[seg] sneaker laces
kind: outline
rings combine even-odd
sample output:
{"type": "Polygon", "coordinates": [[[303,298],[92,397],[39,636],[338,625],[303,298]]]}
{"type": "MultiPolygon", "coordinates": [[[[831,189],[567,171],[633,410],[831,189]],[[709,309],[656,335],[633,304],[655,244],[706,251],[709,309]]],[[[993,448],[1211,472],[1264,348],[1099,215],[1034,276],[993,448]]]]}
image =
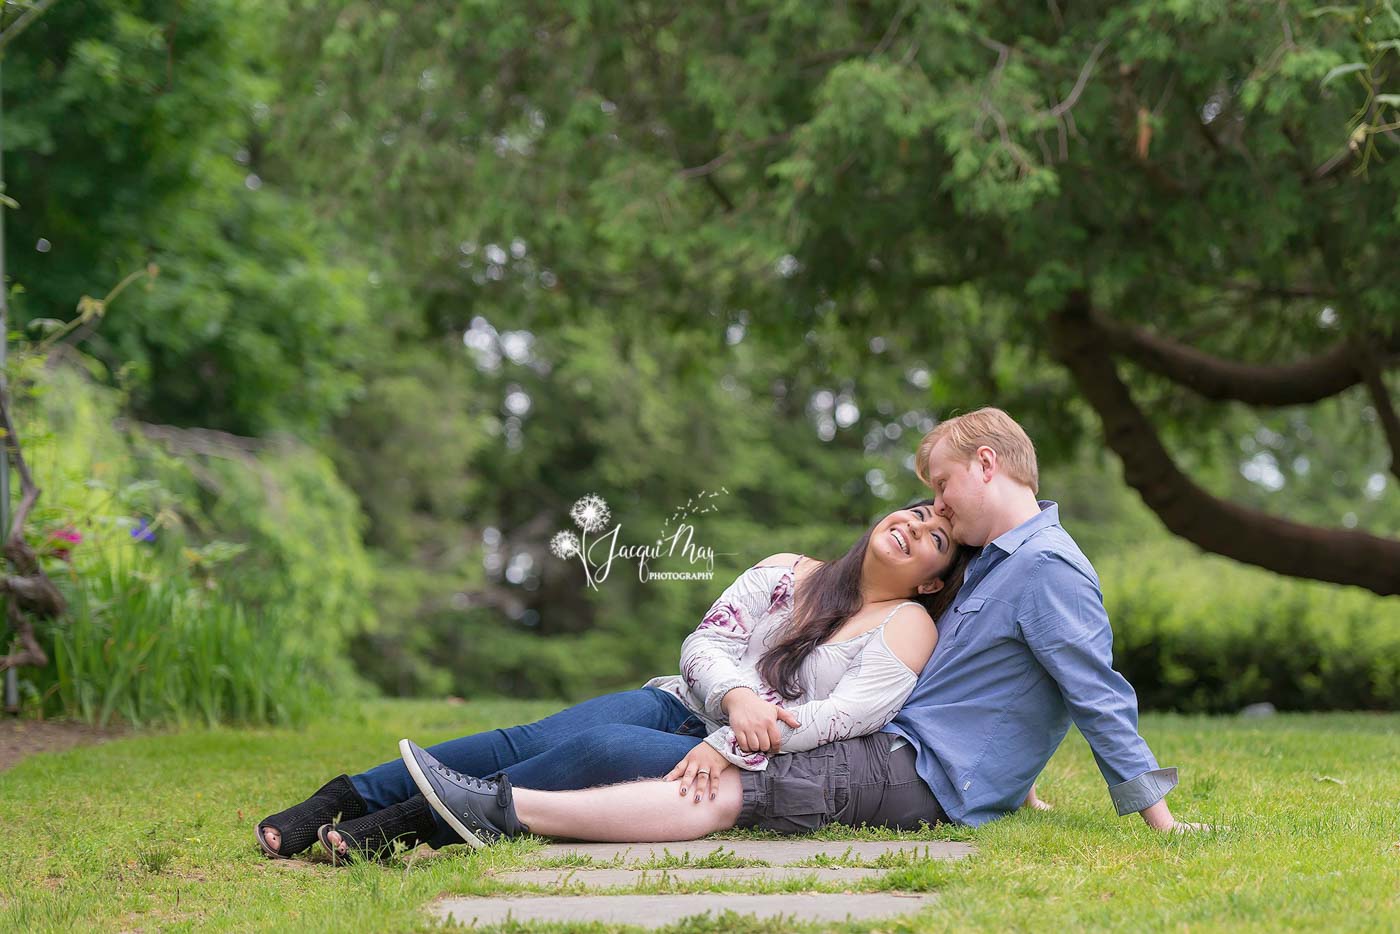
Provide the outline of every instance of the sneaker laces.
{"type": "Polygon", "coordinates": [[[490,780],[467,775],[440,763],[435,766],[439,771],[452,780],[466,785],[472,790],[489,794],[497,791],[497,783],[490,780]]]}

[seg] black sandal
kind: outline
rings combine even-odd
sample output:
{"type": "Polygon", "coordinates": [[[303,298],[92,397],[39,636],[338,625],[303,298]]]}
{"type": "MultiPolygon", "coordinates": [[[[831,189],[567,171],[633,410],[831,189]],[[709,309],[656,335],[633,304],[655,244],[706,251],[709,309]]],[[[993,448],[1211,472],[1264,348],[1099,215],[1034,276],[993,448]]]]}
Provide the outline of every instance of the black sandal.
{"type": "Polygon", "coordinates": [[[347,821],[323,824],[317,831],[317,837],[336,865],[354,858],[382,861],[394,855],[402,843],[403,849],[410,850],[431,837],[435,831],[432,809],[421,794],[412,798],[368,815],[347,821]],[[333,830],[339,833],[348,852],[342,853],[328,841],[327,834],[333,830]]]}
{"type": "Polygon", "coordinates": [[[303,802],[266,818],[256,826],[255,835],[260,848],[269,858],[287,859],[307,849],[317,841],[317,827],[331,820],[359,818],[367,813],[368,807],[345,773],[329,781],[303,802]],[[276,830],[281,836],[280,846],[275,850],[266,841],[263,834],[264,827],[276,830]]]}

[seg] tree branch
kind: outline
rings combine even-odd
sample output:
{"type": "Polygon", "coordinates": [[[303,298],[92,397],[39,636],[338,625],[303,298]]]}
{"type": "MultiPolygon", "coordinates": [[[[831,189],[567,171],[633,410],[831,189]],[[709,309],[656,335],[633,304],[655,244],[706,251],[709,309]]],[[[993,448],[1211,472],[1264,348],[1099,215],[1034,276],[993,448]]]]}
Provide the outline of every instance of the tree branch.
{"type": "Polygon", "coordinates": [[[13,41],[39,17],[57,2],[57,0],[38,0],[33,5],[0,33],[0,52],[13,41]]]}
{"type": "Polygon", "coordinates": [[[1383,372],[1374,350],[1370,345],[1358,342],[1357,351],[1365,383],[1377,412],[1386,440],[1391,452],[1390,471],[1400,481],[1400,419],[1383,378],[1383,372]]]}
{"type": "Polygon", "coordinates": [[[1050,109],[1049,114],[1057,118],[1062,116],[1074,107],[1085,88],[1099,57],[1106,48],[1109,40],[1105,37],[1095,45],[1081,69],[1075,84],[1067,97],[1057,105],[1050,109]]]}
{"type": "Polygon", "coordinates": [[[7,607],[7,618],[21,644],[22,649],[0,657],[0,671],[23,666],[44,667],[48,662],[48,657],[34,635],[32,624],[12,600],[7,607]]]}
{"type": "MultiPolygon", "coordinates": [[[[1344,339],[1316,356],[1284,364],[1253,364],[1223,359],[1140,328],[1114,321],[1096,310],[1086,309],[1088,323],[1111,351],[1206,398],[1218,401],[1240,401],[1251,405],[1273,407],[1311,403],[1333,396],[1363,381],[1352,344],[1344,339]]],[[[1400,333],[1383,340],[1387,353],[1400,353],[1400,333]]]]}
{"type": "Polygon", "coordinates": [[[41,568],[36,555],[23,536],[24,524],[40,493],[33,479],[22,453],[18,436],[11,421],[5,394],[0,391],[0,427],[4,432],[3,442],[9,450],[21,482],[22,495],[3,548],[5,556],[19,574],[0,579],[0,589],[12,596],[7,602],[7,618],[22,647],[19,651],[0,657],[0,670],[27,665],[42,666],[47,664],[48,658],[34,635],[32,623],[21,607],[43,617],[58,617],[66,611],[66,601],[41,568]]]}
{"type": "Polygon", "coordinates": [[[1362,532],[1316,527],[1285,520],[1215,497],[1191,481],[1170,458],[1157,433],[1120,378],[1105,334],[1084,293],[1075,293],[1049,321],[1051,354],[1068,370],[1083,397],[1089,402],[1101,421],[1107,443],[1122,461],[1126,480],[1171,531],[1205,550],[1286,575],[1363,587],[1381,595],[1400,594],[1400,542],[1362,532]]]}
{"type": "Polygon", "coordinates": [[[707,176],[721,168],[742,153],[780,143],[791,137],[791,131],[783,131],[757,140],[741,143],[702,164],[680,169],[677,175],[686,179],[707,176]]]}

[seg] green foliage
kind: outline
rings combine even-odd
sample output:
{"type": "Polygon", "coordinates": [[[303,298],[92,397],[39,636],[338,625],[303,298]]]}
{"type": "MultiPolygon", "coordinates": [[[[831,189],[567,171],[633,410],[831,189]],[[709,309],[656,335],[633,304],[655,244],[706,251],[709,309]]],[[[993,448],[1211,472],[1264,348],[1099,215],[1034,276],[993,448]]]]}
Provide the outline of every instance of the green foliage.
{"type": "Polygon", "coordinates": [[[374,569],[361,543],[363,521],[353,494],[338,480],[328,457],[286,437],[248,453],[215,445],[212,454],[187,448],[177,436],[172,444],[149,439],[134,444],[134,470],[178,498],[171,508],[171,531],[192,543],[204,543],[180,554],[197,571],[217,580],[220,591],[248,606],[283,614],[290,625],[281,640],[318,656],[323,663],[333,664],[348,638],[373,623],[374,614],[368,598],[374,569]]]}
{"type": "Polygon", "coordinates": [[[36,482],[44,490],[26,531],[70,605],[70,616],[46,623],[39,636],[52,655],[50,667],[23,672],[29,693],[45,706],[103,725],[115,715],[129,722],[298,722],[355,684],[342,652],[349,637],[369,622],[367,598],[370,567],[361,545],[353,496],[338,482],[324,457],[289,442],[250,454],[209,432],[192,451],[189,436],[165,433],[158,442],[128,423],[114,424],[120,399],[68,366],[45,368],[40,358],[19,358],[17,423],[36,482]],[[74,544],[56,536],[63,529],[83,536],[74,544]]]}
{"type": "Polygon", "coordinates": [[[7,214],[10,273],[23,287],[13,301],[16,326],[37,319],[68,319],[81,295],[101,295],[130,270],[155,262],[162,274],[144,290],[133,290],[90,341],[89,348],[113,370],[126,371],[133,406],[151,420],[216,427],[250,435],[281,428],[315,430],[343,408],[360,385],[356,370],[371,342],[370,276],[305,206],[265,184],[249,164],[268,123],[267,98],[277,90],[262,74],[270,43],[260,22],[242,4],[218,0],[193,6],[168,0],[133,3],[60,4],[45,13],[6,54],[6,186],[21,208],[7,214]]]}
{"type": "Polygon", "coordinates": [[[1208,555],[1195,554],[1177,541],[1138,547],[1100,563],[1099,569],[1113,626],[1115,666],[1135,688],[1141,708],[1196,713],[1234,712],[1251,703],[1269,702],[1282,710],[1400,710],[1400,602],[1381,599],[1355,589],[1285,579],[1208,555]]]}
{"type": "MultiPolygon", "coordinates": [[[[921,433],[948,413],[991,402],[1013,411],[1036,439],[1052,496],[1095,560],[1161,535],[1155,520],[1120,504],[1121,480],[1103,463],[1080,472],[1075,452],[1099,446],[1091,417],[1045,352],[1042,318],[1072,289],[1086,286],[1102,308],[1228,357],[1269,362],[1308,354],[1361,327],[1384,329],[1400,318],[1387,274],[1400,237],[1393,136],[1367,130],[1363,163],[1346,161],[1357,128],[1394,122],[1395,18],[1387,1],[1321,12],[1311,5],[1181,0],[1062,5],[737,3],[720,18],[703,5],[476,3],[360,2],[59,3],[7,53],[6,167],[21,210],[8,214],[18,322],[70,317],[74,302],[154,260],[161,275],[126,295],[88,341],[142,419],[267,437],[289,429],[314,448],[261,443],[213,455],[193,453],[190,434],[157,433],[73,473],[65,495],[109,500],[191,538],[190,571],[249,607],[281,612],[308,653],[333,658],[348,639],[355,665],[390,692],[580,696],[674,669],[676,646],[730,576],[773,551],[838,552],[872,517],[920,493],[908,460],[921,433]],[[578,495],[604,495],[632,541],[646,541],[688,496],[722,486],[730,492],[696,528],[721,554],[714,581],[641,584],[621,573],[595,593],[545,546],[578,495]],[[129,459],[142,481],[117,480],[129,459]]],[[[1400,532],[1400,505],[1370,401],[1357,389],[1319,407],[1262,414],[1198,402],[1129,368],[1125,375],[1182,463],[1214,493],[1303,521],[1400,532]]],[[[1292,599],[1265,587],[1249,598],[1292,599]]]]}
{"type": "Polygon", "coordinates": [[[312,712],[325,708],[336,691],[328,685],[307,648],[288,636],[297,631],[297,619],[276,607],[260,611],[221,599],[193,577],[145,555],[121,557],[104,567],[101,559],[86,562],[81,578],[70,583],[71,616],[43,634],[53,648],[52,669],[38,673],[37,690],[54,698],[64,713],[104,727],[114,717],[135,725],[169,723],[304,723],[312,712]]]}

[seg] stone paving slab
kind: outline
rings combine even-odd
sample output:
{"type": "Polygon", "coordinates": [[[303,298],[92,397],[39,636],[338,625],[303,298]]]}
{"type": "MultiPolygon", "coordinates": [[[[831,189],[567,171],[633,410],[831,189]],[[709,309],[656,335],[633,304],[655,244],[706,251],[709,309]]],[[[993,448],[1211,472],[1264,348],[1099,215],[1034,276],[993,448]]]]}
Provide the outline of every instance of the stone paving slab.
{"type": "Polygon", "coordinates": [[[836,894],[793,893],[756,895],[726,894],[720,903],[714,894],[514,897],[457,897],[440,900],[432,908],[435,917],[468,925],[500,923],[507,920],[536,921],[604,922],[653,928],[674,923],[684,918],[709,913],[716,915],[728,910],[766,920],[786,917],[797,922],[830,921],[892,917],[916,912],[934,903],[932,894],[904,895],[890,893],[836,894]]]}
{"type": "Polygon", "coordinates": [[[587,855],[598,861],[605,861],[621,855],[627,862],[643,862],[663,858],[668,854],[679,857],[688,854],[695,860],[720,850],[739,858],[764,860],[773,865],[786,865],[821,855],[837,859],[847,852],[852,859],[873,860],[887,853],[910,853],[918,859],[960,860],[976,851],[969,843],[938,841],[825,841],[804,839],[790,841],[756,840],[705,840],[662,843],[568,843],[548,845],[533,855],[541,859],[562,857],[572,854],[587,855]]]}
{"type": "Polygon", "coordinates": [[[724,881],[808,879],[821,883],[852,882],[881,876],[886,870],[853,867],[817,868],[778,866],[773,867],[632,869],[543,869],[505,872],[490,875],[492,879],[504,882],[547,885],[580,884],[591,887],[630,886],[643,881],[658,881],[665,877],[675,881],[724,881]]]}

